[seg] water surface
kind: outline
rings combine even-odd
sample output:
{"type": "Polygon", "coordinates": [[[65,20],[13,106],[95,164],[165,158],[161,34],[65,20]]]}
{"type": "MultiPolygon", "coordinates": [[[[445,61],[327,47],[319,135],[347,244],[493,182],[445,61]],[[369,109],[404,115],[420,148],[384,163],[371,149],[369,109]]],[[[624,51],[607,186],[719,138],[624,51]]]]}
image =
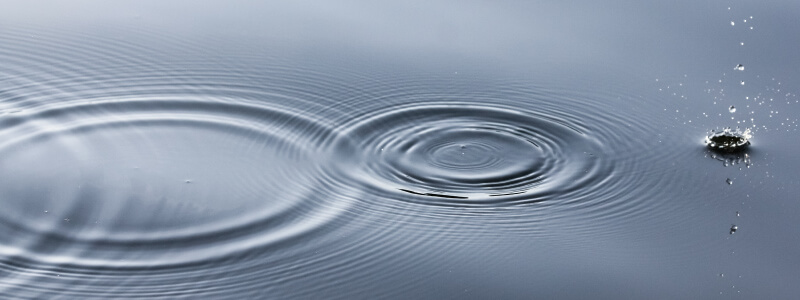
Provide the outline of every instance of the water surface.
{"type": "Polygon", "coordinates": [[[6,298],[232,298],[363,298],[651,298],[660,299],[757,298],[790,299],[797,294],[799,236],[794,219],[799,212],[797,185],[798,71],[798,5],[791,1],[646,4],[618,0],[604,3],[494,3],[445,1],[381,4],[352,1],[325,3],[100,2],[81,1],[44,10],[30,3],[10,3],[0,14],[0,279],[0,293],[6,298]],[[752,145],[742,153],[717,153],[702,144],[709,130],[736,126],[753,130],[752,145]]]}

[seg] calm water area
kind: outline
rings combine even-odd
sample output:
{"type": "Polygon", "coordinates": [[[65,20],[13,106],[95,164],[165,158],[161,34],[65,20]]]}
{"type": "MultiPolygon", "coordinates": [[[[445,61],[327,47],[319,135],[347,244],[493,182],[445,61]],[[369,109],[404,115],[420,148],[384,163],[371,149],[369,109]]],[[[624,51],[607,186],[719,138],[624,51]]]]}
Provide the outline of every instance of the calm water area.
{"type": "Polygon", "coordinates": [[[301,1],[4,1],[0,6],[0,299],[766,299],[800,298],[800,167],[798,129],[800,125],[800,1],[586,1],[301,1]],[[729,127],[752,134],[746,150],[731,153],[710,150],[703,141],[709,133],[729,127]]]}

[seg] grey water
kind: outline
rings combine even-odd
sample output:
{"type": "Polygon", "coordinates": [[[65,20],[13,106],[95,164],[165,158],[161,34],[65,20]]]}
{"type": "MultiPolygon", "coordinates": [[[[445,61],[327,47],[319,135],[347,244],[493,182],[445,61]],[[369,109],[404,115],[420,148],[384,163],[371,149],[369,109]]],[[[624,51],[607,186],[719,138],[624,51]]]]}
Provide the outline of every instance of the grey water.
{"type": "Polygon", "coordinates": [[[796,299],[800,293],[800,200],[798,118],[800,111],[800,2],[792,0],[760,1],[432,1],[86,1],[52,2],[6,1],[0,4],[0,299],[19,299],[796,299]],[[743,151],[719,152],[703,144],[710,131],[736,127],[753,135],[743,151]]]}

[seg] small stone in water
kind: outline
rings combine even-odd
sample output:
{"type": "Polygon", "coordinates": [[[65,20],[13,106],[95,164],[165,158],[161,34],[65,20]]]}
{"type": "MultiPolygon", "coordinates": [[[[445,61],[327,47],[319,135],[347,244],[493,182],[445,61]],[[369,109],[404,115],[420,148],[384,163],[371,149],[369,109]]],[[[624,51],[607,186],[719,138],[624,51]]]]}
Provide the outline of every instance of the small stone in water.
{"type": "Polygon", "coordinates": [[[734,69],[735,70],[742,71],[744,70],[744,66],[742,64],[738,64],[734,69]]]}
{"type": "Polygon", "coordinates": [[[730,229],[730,234],[734,234],[738,229],[738,226],[734,225],[732,225],[730,229]]]}
{"type": "Polygon", "coordinates": [[[727,177],[726,182],[728,185],[732,185],[733,181],[729,178],[728,179],[727,177]]]}
{"type": "Polygon", "coordinates": [[[731,113],[735,113],[736,111],[735,105],[734,107],[733,105],[729,107],[729,112],[731,113]]]}

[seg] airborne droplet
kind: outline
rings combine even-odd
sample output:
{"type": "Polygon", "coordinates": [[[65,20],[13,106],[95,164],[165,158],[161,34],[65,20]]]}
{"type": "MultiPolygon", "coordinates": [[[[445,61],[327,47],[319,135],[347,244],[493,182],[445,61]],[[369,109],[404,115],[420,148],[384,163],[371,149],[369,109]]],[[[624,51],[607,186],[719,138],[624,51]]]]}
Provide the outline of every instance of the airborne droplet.
{"type": "Polygon", "coordinates": [[[738,64],[734,69],[734,70],[743,71],[744,71],[744,66],[742,64],[738,64]]]}
{"type": "Polygon", "coordinates": [[[729,178],[728,179],[727,177],[726,182],[728,185],[732,185],[733,181],[729,178]]]}
{"type": "Polygon", "coordinates": [[[731,113],[735,113],[736,111],[735,105],[734,107],[733,105],[729,107],[729,112],[731,113]]]}

